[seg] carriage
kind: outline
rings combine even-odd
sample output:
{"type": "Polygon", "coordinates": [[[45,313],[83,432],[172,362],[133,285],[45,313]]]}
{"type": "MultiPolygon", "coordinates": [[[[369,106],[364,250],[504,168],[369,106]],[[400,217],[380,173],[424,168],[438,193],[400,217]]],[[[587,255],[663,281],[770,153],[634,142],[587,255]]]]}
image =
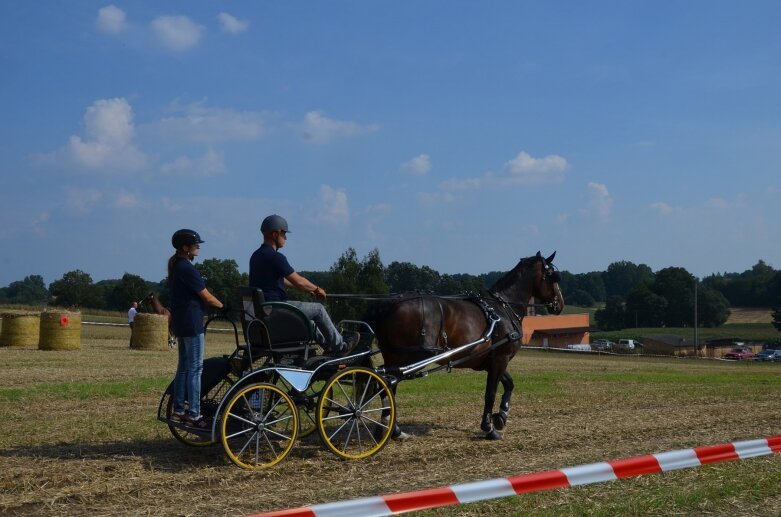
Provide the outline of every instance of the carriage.
{"type": "MultiPolygon", "coordinates": [[[[317,342],[314,324],[296,307],[284,302],[266,301],[261,290],[242,286],[237,289],[239,326],[229,314],[212,317],[227,319],[232,325],[237,347],[232,354],[204,360],[201,381],[201,412],[211,421],[211,428],[197,429],[173,417],[173,382],[165,390],[158,408],[158,419],[166,424],[175,438],[188,446],[201,447],[221,443],[229,459],[240,467],[254,471],[276,465],[293,449],[296,440],[317,432],[325,447],[343,459],[362,459],[378,453],[399,430],[396,421],[395,391],[399,381],[422,376],[442,368],[465,367],[487,370],[486,409],[480,427],[495,439],[506,421],[512,384],[505,369],[520,340],[520,318],[508,300],[500,278],[494,290],[488,290],[489,300],[477,295],[452,300],[421,294],[388,297],[377,304],[368,321],[346,320],[339,323],[340,328],[359,333],[360,339],[346,357],[325,356],[317,342]],[[491,413],[499,381],[505,387],[499,413],[491,413]],[[384,364],[378,366],[377,354],[383,352],[384,364]],[[433,342],[425,339],[426,333],[433,334],[433,342]],[[451,344],[440,342],[449,335],[451,344]],[[437,307],[426,312],[427,304],[437,307]],[[406,328],[411,334],[398,333],[406,328]]],[[[550,261],[537,254],[533,261],[525,258],[510,272],[521,278],[527,269],[525,292],[519,293],[527,302],[531,295],[544,296],[546,304],[561,301],[557,274],[550,261]]],[[[516,281],[507,285],[517,290],[516,281]]]]}

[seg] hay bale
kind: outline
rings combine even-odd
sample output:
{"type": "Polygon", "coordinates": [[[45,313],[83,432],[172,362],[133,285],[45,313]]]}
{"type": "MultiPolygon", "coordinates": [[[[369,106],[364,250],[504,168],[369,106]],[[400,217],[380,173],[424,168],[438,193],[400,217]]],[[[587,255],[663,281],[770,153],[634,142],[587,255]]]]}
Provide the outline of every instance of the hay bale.
{"type": "Polygon", "coordinates": [[[81,325],[81,313],[64,310],[48,310],[41,313],[40,318],[40,332],[38,349],[42,350],[76,350],[80,349],[81,325]]]}
{"type": "Polygon", "coordinates": [[[39,341],[40,313],[34,312],[15,311],[2,313],[2,328],[0,332],[0,346],[36,346],[39,341]]]}
{"type": "Polygon", "coordinates": [[[134,327],[132,331],[131,348],[143,350],[169,350],[168,341],[168,318],[163,315],[144,313],[140,313],[135,316],[134,323],[134,327]]]}

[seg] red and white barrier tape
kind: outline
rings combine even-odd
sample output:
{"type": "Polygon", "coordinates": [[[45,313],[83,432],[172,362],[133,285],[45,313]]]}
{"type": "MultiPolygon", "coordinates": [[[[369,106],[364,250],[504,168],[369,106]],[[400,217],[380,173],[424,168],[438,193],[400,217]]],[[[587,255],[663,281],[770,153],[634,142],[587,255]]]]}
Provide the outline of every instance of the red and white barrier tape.
{"type": "Polygon", "coordinates": [[[583,485],[648,474],[659,473],[720,462],[757,457],[781,452],[781,434],[766,438],[673,451],[547,471],[423,490],[321,504],[285,510],[255,514],[247,517],[289,517],[293,516],[310,517],[366,517],[392,515],[407,512],[461,504],[539,491],[583,485]]]}

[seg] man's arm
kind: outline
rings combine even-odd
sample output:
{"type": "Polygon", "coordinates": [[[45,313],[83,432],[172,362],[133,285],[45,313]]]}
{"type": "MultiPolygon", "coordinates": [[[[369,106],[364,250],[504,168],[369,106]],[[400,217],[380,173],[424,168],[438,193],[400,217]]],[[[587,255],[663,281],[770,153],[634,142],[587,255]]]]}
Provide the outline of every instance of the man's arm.
{"type": "Polygon", "coordinates": [[[327,294],[325,290],[321,287],[317,286],[301,275],[296,272],[294,272],[284,278],[284,282],[287,287],[292,287],[314,295],[320,298],[325,298],[327,294]]]}

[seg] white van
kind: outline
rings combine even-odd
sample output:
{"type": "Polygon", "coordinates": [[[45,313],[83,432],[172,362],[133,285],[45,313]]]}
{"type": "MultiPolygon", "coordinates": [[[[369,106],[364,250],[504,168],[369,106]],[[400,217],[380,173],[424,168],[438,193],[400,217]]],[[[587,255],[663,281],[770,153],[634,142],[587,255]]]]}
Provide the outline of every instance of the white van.
{"type": "Polygon", "coordinates": [[[643,346],[642,343],[632,339],[619,339],[618,344],[618,348],[624,350],[635,350],[635,349],[643,346]]]}

